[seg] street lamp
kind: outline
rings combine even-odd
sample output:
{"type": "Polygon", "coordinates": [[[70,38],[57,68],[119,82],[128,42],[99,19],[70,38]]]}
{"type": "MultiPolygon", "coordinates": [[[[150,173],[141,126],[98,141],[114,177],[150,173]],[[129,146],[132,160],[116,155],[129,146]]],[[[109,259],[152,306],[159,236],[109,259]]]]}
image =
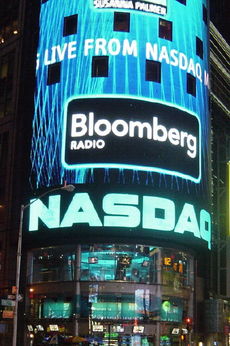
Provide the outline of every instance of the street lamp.
{"type": "Polygon", "coordinates": [[[19,230],[18,235],[17,255],[16,272],[16,280],[15,286],[16,284],[15,305],[14,309],[13,328],[13,337],[12,346],[17,346],[17,334],[18,314],[18,304],[20,296],[19,294],[20,274],[21,269],[22,243],[22,235],[23,223],[24,211],[32,204],[39,199],[43,197],[48,194],[58,190],[63,190],[69,192],[70,192],[74,191],[75,187],[76,186],[64,184],[64,186],[51,189],[38,196],[29,203],[24,205],[24,204],[21,205],[20,214],[19,230]]]}

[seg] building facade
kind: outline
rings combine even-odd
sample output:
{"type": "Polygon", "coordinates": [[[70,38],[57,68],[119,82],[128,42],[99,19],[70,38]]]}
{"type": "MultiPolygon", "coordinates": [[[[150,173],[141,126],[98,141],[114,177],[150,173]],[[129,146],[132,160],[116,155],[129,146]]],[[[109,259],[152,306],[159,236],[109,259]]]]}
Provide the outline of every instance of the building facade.
{"type": "Polygon", "coordinates": [[[214,220],[213,229],[213,249],[211,253],[211,272],[210,299],[205,302],[206,306],[205,329],[211,343],[218,340],[224,345],[229,345],[229,338],[230,324],[229,317],[230,313],[229,302],[230,291],[229,290],[230,274],[229,261],[229,169],[230,147],[229,136],[230,132],[229,123],[229,85],[230,81],[229,68],[229,59],[230,51],[227,43],[211,22],[210,29],[210,49],[211,83],[211,107],[213,138],[212,152],[213,162],[213,204],[215,207],[213,211],[214,220]]]}
{"type": "Polygon", "coordinates": [[[34,345],[43,339],[67,338],[73,335],[110,345],[156,345],[188,343],[199,337],[199,300],[204,300],[205,261],[211,246],[210,182],[208,85],[208,10],[206,1],[193,4],[182,1],[135,1],[111,2],[99,1],[66,3],[49,0],[41,3],[39,41],[37,56],[37,78],[31,154],[31,182],[35,187],[48,192],[44,198],[30,202],[25,223],[28,258],[26,316],[26,324],[34,332],[34,345]],[[58,189],[65,182],[76,185],[76,191],[69,194],[58,189]]]}
{"type": "MultiPolygon", "coordinates": [[[[25,199],[30,189],[28,178],[30,145],[31,141],[31,114],[33,114],[33,90],[35,86],[34,79],[34,71],[35,67],[37,42],[35,41],[36,35],[31,40],[31,25],[30,20],[34,15],[34,23],[36,28],[36,18],[38,18],[39,10],[35,5],[29,2],[9,0],[0,2],[0,92],[0,251],[1,255],[0,276],[0,284],[1,298],[7,300],[8,295],[12,295],[12,288],[15,284],[16,258],[20,209],[20,205],[25,199]]],[[[5,302],[3,300],[2,304],[11,304],[11,306],[1,305],[0,345],[10,345],[12,341],[12,331],[13,303],[5,302]]]]}

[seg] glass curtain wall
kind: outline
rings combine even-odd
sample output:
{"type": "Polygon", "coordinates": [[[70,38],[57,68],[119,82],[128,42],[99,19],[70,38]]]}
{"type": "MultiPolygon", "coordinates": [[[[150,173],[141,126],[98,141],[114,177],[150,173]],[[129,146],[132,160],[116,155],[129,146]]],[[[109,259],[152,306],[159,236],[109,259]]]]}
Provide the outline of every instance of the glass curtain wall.
{"type": "Polygon", "coordinates": [[[32,325],[34,321],[46,321],[47,325],[44,329],[53,324],[65,323],[68,330],[68,323],[78,322],[84,335],[94,335],[105,336],[109,328],[116,330],[112,333],[121,336],[128,333],[134,336],[143,336],[156,333],[155,329],[150,330],[151,323],[155,325],[159,322],[169,324],[171,329],[178,325],[182,325],[185,316],[192,316],[193,310],[194,271],[193,258],[190,254],[178,250],[142,245],[95,244],[91,245],[52,247],[33,250],[30,254],[28,264],[28,291],[29,297],[27,318],[32,325]]]}

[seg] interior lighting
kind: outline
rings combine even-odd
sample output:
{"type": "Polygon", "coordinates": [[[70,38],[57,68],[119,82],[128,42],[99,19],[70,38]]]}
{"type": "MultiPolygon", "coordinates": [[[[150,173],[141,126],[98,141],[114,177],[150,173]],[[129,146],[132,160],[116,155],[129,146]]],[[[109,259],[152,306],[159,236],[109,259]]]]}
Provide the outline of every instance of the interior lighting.
{"type": "Polygon", "coordinates": [[[185,321],[187,324],[191,324],[192,322],[191,318],[189,317],[188,316],[185,320],[185,321]]]}

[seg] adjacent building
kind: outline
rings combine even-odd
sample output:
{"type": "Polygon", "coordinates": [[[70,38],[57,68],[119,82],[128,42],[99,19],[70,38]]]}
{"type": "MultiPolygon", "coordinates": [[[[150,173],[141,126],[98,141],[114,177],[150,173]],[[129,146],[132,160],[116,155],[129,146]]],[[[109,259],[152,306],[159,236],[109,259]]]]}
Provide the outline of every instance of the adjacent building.
{"type": "Polygon", "coordinates": [[[212,129],[213,133],[212,140],[213,176],[213,216],[214,220],[213,227],[213,249],[211,253],[211,278],[209,290],[210,299],[205,302],[206,306],[205,329],[211,343],[217,340],[224,345],[229,345],[229,318],[230,312],[229,303],[230,289],[229,285],[230,281],[229,254],[229,170],[230,145],[229,138],[230,134],[229,119],[229,85],[230,81],[229,70],[229,62],[230,50],[228,44],[217,30],[211,22],[210,27],[210,44],[211,90],[210,97],[211,103],[212,129]]]}

